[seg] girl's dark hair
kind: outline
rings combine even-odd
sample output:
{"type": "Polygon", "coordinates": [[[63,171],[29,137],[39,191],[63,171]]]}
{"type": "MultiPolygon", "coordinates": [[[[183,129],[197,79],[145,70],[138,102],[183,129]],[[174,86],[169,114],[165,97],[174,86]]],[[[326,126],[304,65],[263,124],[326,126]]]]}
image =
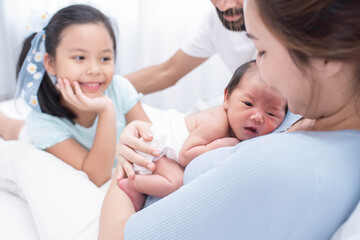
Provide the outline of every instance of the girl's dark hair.
{"type": "Polygon", "coordinates": [[[241,80],[246,72],[250,69],[256,67],[256,60],[252,60],[250,61],[245,63],[238,67],[235,71],[231,79],[226,88],[227,91],[229,95],[231,94],[234,89],[236,89],[241,80]]]}
{"type": "MultiPolygon", "coordinates": [[[[79,4],[77,5],[71,5],[60,10],[51,18],[47,26],[44,28],[46,37],[45,46],[46,51],[51,57],[55,57],[57,47],[61,39],[62,32],[68,27],[75,24],[100,23],[104,25],[113,41],[113,48],[115,56],[116,54],[116,41],[115,34],[110,21],[102,12],[90,6],[79,4]]],[[[55,116],[66,118],[73,122],[76,116],[71,110],[65,107],[60,104],[60,94],[54,85],[47,73],[45,73],[39,88],[37,95],[40,107],[43,113],[46,113],[55,116]]],[[[31,42],[37,33],[34,33],[25,39],[16,68],[16,75],[17,77],[26,56],[31,46],[31,42]]]]}

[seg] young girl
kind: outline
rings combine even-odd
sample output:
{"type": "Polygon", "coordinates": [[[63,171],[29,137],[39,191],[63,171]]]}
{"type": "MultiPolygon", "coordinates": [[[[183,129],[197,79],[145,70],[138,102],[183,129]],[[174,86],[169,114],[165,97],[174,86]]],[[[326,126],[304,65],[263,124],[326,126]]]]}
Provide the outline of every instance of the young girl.
{"type": "MultiPolygon", "coordinates": [[[[149,161],[156,161],[156,168],[153,175],[137,175],[133,178],[119,178],[119,186],[130,196],[136,211],[141,209],[145,200],[145,194],[158,197],[164,197],[181,187],[183,183],[183,170],[180,166],[185,167],[195,158],[204,153],[222,147],[234,146],[241,141],[268,134],[275,130],[283,121],[287,110],[286,99],[274,88],[265,83],[261,78],[255,60],[242,65],[237,69],[225,90],[223,104],[213,108],[189,115],[185,117],[175,112],[169,112],[171,120],[165,119],[151,126],[151,130],[155,138],[150,144],[161,152],[161,156],[166,156],[166,158],[155,157],[142,153],[149,161]]],[[[150,174],[149,169],[134,165],[134,169],[137,173],[150,174]]]]}
{"type": "Polygon", "coordinates": [[[138,100],[140,96],[129,82],[124,78],[114,75],[114,66],[116,54],[116,41],[114,32],[108,18],[98,10],[86,5],[73,5],[62,9],[55,14],[43,31],[33,34],[25,40],[17,68],[18,74],[18,92],[34,109],[26,119],[25,126],[32,144],[56,156],[76,169],[84,171],[92,182],[100,186],[110,179],[115,157],[116,142],[125,125],[135,119],[149,121],[138,100]]]}

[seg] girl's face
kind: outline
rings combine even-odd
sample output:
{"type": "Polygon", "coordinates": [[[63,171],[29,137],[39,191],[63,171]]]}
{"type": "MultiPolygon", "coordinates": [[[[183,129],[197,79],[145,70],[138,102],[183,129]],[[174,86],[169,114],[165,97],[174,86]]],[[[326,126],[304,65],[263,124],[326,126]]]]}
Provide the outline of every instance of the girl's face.
{"type": "Polygon", "coordinates": [[[63,78],[69,79],[70,83],[74,81],[78,82],[83,93],[89,97],[97,97],[101,96],[112,80],[114,73],[114,57],[113,42],[106,28],[102,24],[88,23],[86,24],[77,24],[69,26],[62,32],[60,41],[56,49],[55,57],[45,56],[45,65],[49,73],[56,76],[58,79],[63,78]]]}
{"type": "Polygon", "coordinates": [[[246,27],[248,35],[253,41],[259,53],[256,61],[260,71],[263,80],[280,91],[288,101],[289,110],[294,113],[301,114],[307,113],[313,111],[308,107],[313,107],[310,103],[312,91],[311,81],[296,67],[287,50],[273,34],[269,32],[261,20],[256,7],[254,1],[245,1],[244,6],[244,12],[246,27]]]}
{"type": "Polygon", "coordinates": [[[257,73],[245,73],[245,74],[236,88],[232,91],[230,95],[226,92],[223,106],[227,113],[230,126],[232,131],[239,140],[244,140],[267,134],[275,130],[282,122],[285,116],[286,99],[275,89],[264,83],[259,77],[257,73]]]}

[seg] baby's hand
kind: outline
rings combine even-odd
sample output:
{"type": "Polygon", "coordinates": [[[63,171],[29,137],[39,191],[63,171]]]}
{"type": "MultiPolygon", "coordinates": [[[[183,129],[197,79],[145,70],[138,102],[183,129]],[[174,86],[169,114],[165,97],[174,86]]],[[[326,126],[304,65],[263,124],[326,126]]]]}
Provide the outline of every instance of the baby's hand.
{"type": "Polygon", "coordinates": [[[58,82],[57,87],[60,91],[65,100],[73,105],[80,110],[85,111],[90,111],[95,112],[99,114],[106,110],[108,106],[112,106],[113,104],[111,100],[111,99],[104,95],[100,97],[92,98],[88,97],[84,94],[83,93],[77,81],[74,81],[73,84],[74,88],[72,88],[69,80],[67,79],[58,79],[58,82]]]}

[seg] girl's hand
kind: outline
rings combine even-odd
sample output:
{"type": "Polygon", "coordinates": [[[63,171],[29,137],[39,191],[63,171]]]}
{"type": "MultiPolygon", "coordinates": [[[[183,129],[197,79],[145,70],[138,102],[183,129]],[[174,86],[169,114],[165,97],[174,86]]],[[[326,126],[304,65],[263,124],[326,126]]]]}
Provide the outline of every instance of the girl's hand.
{"type": "Polygon", "coordinates": [[[73,87],[75,88],[72,88],[69,80],[65,78],[66,79],[58,79],[58,82],[57,87],[60,91],[65,100],[80,110],[84,111],[88,111],[95,112],[99,114],[106,110],[108,106],[113,104],[111,100],[111,99],[104,95],[100,97],[92,98],[88,97],[84,94],[83,93],[77,81],[73,81],[73,87]]]}
{"type": "Polygon", "coordinates": [[[154,163],[146,159],[135,151],[135,150],[143,152],[157,157],[160,155],[159,151],[154,148],[145,142],[143,141],[151,141],[153,137],[150,130],[151,123],[139,121],[133,121],[126,126],[121,135],[117,147],[116,155],[119,163],[125,171],[127,175],[130,179],[134,178],[135,174],[133,167],[133,163],[146,168],[150,170],[150,171],[154,171],[155,167],[154,163]],[[139,139],[142,138],[143,140],[139,139]]]}

